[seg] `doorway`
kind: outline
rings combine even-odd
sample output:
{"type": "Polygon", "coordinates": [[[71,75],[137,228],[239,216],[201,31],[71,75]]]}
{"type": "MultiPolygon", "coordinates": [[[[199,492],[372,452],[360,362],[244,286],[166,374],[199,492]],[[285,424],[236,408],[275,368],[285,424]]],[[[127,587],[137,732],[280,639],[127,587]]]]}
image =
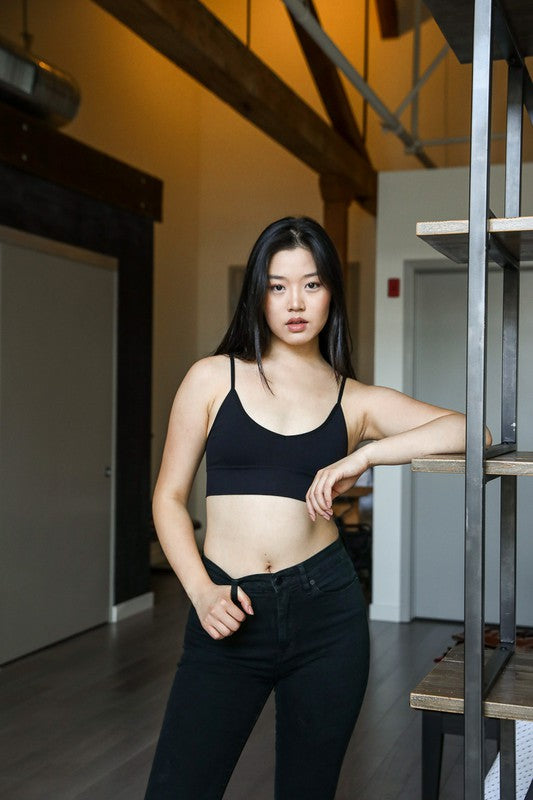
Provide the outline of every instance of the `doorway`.
{"type": "MultiPolygon", "coordinates": [[[[416,262],[407,266],[412,270],[413,302],[412,392],[418,399],[463,411],[465,407],[467,308],[467,276],[464,267],[444,266],[437,262],[416,262]]],[[[455,620],[463,619],[464,509],[464,476],[415,473],[412,478],[412,614],[416,617],[455,620]]],[[[518,445],[520,450],[533,450],[533,418],[530,411],[533,394],[533,365],[530,355],[533,349],[533,270],[523,269],[521,276],[520,347],[519,364],[518,445]]],[[[501,317],[502,271],[496,268],[489,271],[488,292],[489,299],[487,369],[487,423],[492,430],[494,443],[500,442],[501,317]]],[[[533,493],[529,490],[528,477],[518,481],[518,521],[517,540],[518,566],[517,589],[517,620],[520,625],[532,624],[533,586],[530,577],[533,566],[533,540],[529,531],[533,514],[533,493]]],[[[497,623],[499,611],[499,481],[490,481],[486,491],[486,620],[497,623]]]]}
{"type": "Polygon", "coordinates": [[[116,260],[38,237],[2,229],[0,233],[0,544],[1,630],[0,659],[2,663],[109,620],[112,579],[115,346],[116,304],[116,260]]]}

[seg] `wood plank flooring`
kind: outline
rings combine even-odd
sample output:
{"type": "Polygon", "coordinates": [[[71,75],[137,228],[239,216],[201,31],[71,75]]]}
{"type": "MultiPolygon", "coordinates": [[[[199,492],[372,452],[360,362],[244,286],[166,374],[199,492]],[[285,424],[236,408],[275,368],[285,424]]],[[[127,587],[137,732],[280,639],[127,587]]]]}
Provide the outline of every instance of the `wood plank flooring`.
{"type": "MultiPolygon", "coordinates": [[[[183,627],[188,607],[187,599],[172,574],[154,573],[155,608],[115,625],[102,626],[7,665],[0,670],[0,797],[6,800],[142,800],[167,695],[180,652],[183,627]]],[[[372,655],[371,675],[363,709],[344,763],[336,800],[420,800],[420,713],[409,708],[409,692],[433,665],[433,659],[452,644],[451,634],[461,629],[457,624],[416,621],[409,624],[371,623],[372,655]]],[[[273,800],[274,746],[274,704],[269,700],[244,751],[223,800],[273,800]]],[[[462,795],[462,741],[457,737],[446,737],[440,800],[458,800],[462,795]]]]}

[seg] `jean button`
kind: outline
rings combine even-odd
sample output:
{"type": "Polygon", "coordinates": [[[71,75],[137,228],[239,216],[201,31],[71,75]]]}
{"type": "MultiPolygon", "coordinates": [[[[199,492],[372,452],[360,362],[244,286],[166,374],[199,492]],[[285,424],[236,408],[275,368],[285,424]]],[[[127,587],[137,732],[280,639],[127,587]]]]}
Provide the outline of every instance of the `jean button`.
{"type": "Polygon", "coordinates": [[[277,576],[274,580],[274,582],[276,586],[280,586],[282,584],[283,580],[284,579],[280,576],[277,576]]]}

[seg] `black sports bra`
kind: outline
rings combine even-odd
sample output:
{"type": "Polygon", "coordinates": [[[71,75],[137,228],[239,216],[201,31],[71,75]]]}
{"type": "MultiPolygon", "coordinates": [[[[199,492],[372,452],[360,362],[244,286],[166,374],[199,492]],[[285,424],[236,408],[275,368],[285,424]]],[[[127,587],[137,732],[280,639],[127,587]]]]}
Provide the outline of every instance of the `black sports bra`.
{"type": "Polygon", "coordinates": [[[207,478],[206,496],[219,495],[267,495],[288,497],[303,501],[317,471],[347,455],[348,438],[345,420],[341,405],[346,378],[342,379],[337,401],[325,421],[315,429],[304,433],[284,435],[266,428],[253,420],[246,412],[235,389],[235,370],[234,357],[230,355],[231,369],[231,388],[220,407],[208,436],[206,446],[207,478]]]}

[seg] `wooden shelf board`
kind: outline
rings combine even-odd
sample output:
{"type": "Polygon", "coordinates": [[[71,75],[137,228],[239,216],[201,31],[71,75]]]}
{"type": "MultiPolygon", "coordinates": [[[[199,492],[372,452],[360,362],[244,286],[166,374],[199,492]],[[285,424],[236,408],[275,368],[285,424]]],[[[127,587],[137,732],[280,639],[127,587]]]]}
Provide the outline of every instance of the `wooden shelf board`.
{"type": "MultiPolygon", "coordinates": [[[[484,716],[496,718],[533,721],[533,651],[518,651],[513,655],[484,702],[484,716]]],[[[463,714],[464,710],[464,645],[460,644],[453,648],[418,685],[410,694],[410,706],[416,709],[438,711],[463,714]]],[[[485,662],[489,659],[493,651],[485,649],[485,662]]]]}
{"type": "MultiPolygon", "coordinates": [[[[470,63],[472,59],[473,21],[473,0],[425,0],[425,3],[454,52],[461,63],[470,63]]],[[[502,3],[519,49],[523,56],[533,55],[533,5],[530,0],[506,0],[502,3]]],[[[496,43],[494,57],[500,59],[505,57],[496,43]]]]}
{"type": "MultiPolygon", "coordinates": [[[[513,475],[522,476],[533,475],[533,452],[527,451],[520,451],[490,458],[485,461],[485,475],[513,475]]],[[[465,472],[465,454],[438,454],[412,460],[412,472],[426,472],[452,474],[460,474],[465,472]]]]}
{"type": "MultiPolygon", "coordinates": [[[[468,220],[447,220],[422,222],[417,223],[416,230],[417,236],[427,242],[436,250],[457,263],[468,263],[468,236],[469,224],[468,220]]],[[[521,261],[533,260],[533,216],[508,218],[492,218],[488,220],[488,232],[509,250],[515,258],[521,261]]]]}

